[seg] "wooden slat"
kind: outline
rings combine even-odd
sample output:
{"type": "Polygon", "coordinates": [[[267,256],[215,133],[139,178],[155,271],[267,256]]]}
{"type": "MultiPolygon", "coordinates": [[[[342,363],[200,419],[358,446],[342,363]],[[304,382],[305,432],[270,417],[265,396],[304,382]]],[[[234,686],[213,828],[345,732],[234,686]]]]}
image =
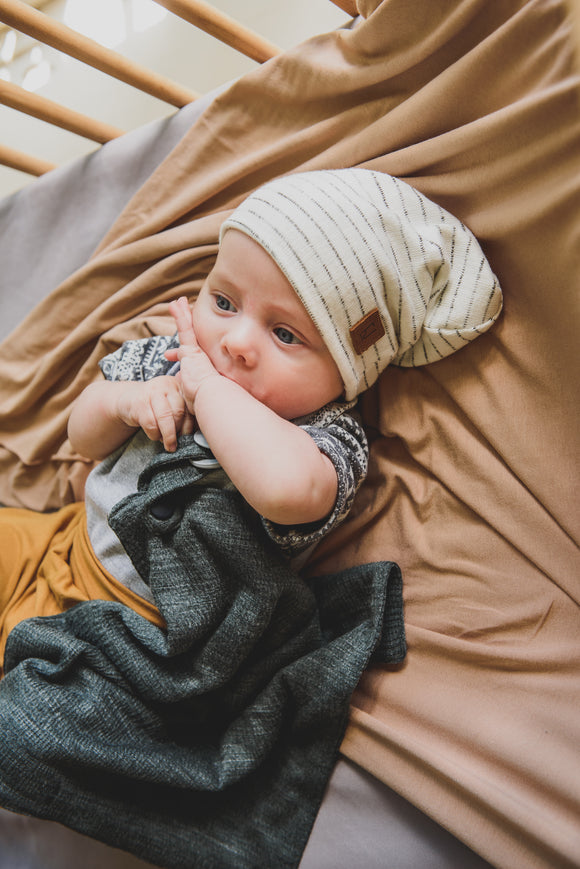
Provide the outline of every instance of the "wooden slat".
{"type": "Polygon", "coordinates": [[[358,16],[358,11],[357,7],[356,0],[331,0],[334,4],[345,12],[352,17],[358,16]]]}
{"type": "Polygon", "coordinates": [[[282,52],[280,48],[264,39],[229,16],[216,9],[202,0],[155,0],[158,4],[243,54],[261,63],[266,61],[282,52]]]}
{"type": "MultiPolygon", "coordinates": [[[[49,4],[53,0],[26,0],[27,4],[32,7],[37,9],[41,9],[45,6],[49,4]]],[[[0,21],[0,38],[4,32],[10,28],[0,21]]]]}
{"type": "Polygon", "coordinates": [[[102,144],[116,137],[123,135],[125,131],[91,118],[31,92],[13,84],[0,79],[0,103],[94,141],[102,144]]]}
{"type": "Polygon", "coordinates": [[[0,0],[0,19],[11,27],[84,63],[176,107],[181,107],[190,103],[197,98],[198,94],[161,76],[109,49],[29,6],[21,0],[0,0]]]}
{"type": "Polygon", "coordinates": [[[7,147],[0,144],[0,164],[23,172],[32,175],[39,176],[56,168],[55,164],[7,147]]]}

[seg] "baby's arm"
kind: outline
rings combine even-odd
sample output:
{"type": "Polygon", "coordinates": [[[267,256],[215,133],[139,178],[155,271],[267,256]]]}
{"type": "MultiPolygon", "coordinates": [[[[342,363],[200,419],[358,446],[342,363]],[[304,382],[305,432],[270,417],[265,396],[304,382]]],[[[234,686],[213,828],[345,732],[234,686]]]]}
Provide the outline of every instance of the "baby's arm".
{"type": "Polygon", "coordinates": [[[151,440],[160,440],[168,451],[175,451],[177,443],[177,434],[192,428],[179,386],[173,377],[161,376],[144,382],[122,381],[99,381],[88,386],[74,404],[69,421],[68,434],[74,450],[87,458],[99,460],[110,454],[141,427],[151,440]]]}
{"type": "Polygon", "coordinates": [[[234,484],[248,502],[263,516],[273,522],[288,525],[319,521],[331,512],[337,493],[337,475],[333,464],[318,448],[307,432],[279,416],[236,384],[219,374],[196,341],[189,305],[185,299],[169,306],[177,324],[181,348],[177,351],[168,351],[167,358],[178,358],[182,365],[178,377],[188,410],[194,415],[214,454],[234,484]]]}

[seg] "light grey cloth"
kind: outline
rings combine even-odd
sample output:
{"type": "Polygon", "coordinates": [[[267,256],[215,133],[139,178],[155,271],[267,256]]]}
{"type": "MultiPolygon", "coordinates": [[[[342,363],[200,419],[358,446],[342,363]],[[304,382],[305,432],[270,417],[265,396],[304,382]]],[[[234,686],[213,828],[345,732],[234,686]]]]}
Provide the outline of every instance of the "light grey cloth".
{"type": "Polygon", "coordinates": [[[340,758],[335,768],[300,864],[299,869],[424,869],[492,869],[489,864],[457,839],[392,790],[350,761],[340,758]]]}
{"type": "Polygon", "coordinates": [[[150,602],[154,602],[150,589],[141,578],[123,548],[117,536],[108,523],[107,518],[113,506],[130,493],[137,491],[139,475],[160,449],[158,443],[150,441],[143,432],[139,432],[124,446],[101,462],[89,475],[85,489],[85,500],[88,534],[93,549],[102,565],[120,582],[150,602]]]}

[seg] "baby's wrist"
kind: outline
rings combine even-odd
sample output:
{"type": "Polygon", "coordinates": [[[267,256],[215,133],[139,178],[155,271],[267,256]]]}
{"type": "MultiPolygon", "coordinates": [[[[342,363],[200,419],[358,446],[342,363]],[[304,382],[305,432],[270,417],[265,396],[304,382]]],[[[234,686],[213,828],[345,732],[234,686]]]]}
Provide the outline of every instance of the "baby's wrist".
{"type": "Polygon", "coordinates": [[[192,405],[192,413],[197,416],[198,404],[204,402],[206,394],[210,397],[215,396],[216,389],[219,389],[218,383],[227,382],[227,378],[223,377],[218,371],[208,372],[200,381],[196,389],[192,405]]]}

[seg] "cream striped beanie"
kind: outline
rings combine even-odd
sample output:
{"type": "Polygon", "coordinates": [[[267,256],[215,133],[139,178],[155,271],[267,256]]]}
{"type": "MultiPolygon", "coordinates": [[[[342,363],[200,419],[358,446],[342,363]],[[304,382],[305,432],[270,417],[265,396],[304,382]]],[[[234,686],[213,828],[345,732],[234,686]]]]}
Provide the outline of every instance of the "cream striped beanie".
{"type": "Polygon", "coordinates": [[[286,176],[265,184],[245,199],[222,225],[220,239],[228,229],[237,229],[254,239],[270,254],[294,288],[324,340],[342,376],[347,400],[371,386],[388,364],[416,366],[439,360],[459,349],[491,327],[502,309],[501,288],[473,234],[455,217],[404,182],[389,175],[365,169],[353,168],[307,172],[286,176]]]}

